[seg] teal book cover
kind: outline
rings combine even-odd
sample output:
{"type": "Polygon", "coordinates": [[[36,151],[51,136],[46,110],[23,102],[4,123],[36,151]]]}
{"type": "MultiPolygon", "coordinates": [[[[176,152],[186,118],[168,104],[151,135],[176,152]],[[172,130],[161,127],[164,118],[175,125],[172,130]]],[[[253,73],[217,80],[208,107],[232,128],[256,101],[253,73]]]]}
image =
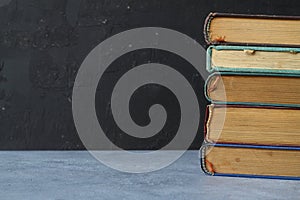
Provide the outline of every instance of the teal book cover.
{"type": "Polygon", "coordinates": [[[300,48],[273,47],[246,46],[225,46],[222,45],[218,46],[210,46],[207,50],[207,72],[246,72],[253,73],[251,72],[264,73],[272,73],[295,74],[300,74],[300,48]]]}

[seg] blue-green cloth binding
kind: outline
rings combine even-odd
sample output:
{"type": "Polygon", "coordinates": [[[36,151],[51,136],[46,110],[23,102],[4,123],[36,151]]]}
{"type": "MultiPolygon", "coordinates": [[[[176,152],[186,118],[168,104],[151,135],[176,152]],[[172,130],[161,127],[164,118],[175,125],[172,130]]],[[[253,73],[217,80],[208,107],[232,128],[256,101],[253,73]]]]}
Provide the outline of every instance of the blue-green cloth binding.
{"type": "Polygon", "coordinates": [[[300,48],[294,48],[274,47],[269,47],[249,46],[225,46],[219,45],[221,46],[217,46],[211,45],[207,50],[207,60],[206,67],[207,71],[211,73],[216,71],[225,72],[246,72],[253,73],[251,72],[268,73],[274,73],[295,74],[300,74],[300,70],[288,70],[268,69],[256,69],[250,68],[252,69],[246,68],[233,68],[218,66],[214,66],[214,68],[211,67],[211,59],[212,49],[221,50],[252,50],[259,51],[280,52],[291,52],[300,53],[300,48]]]}
{"type": "Polygon", "coordinates": [[[244,102],[230,102],[224,101],[226,102],[220,101],[214,101],[208,97],[207,90],[207,86],[208,82],[212,76],[219,75],[237,75],[256,76],[274,76],[291,77],[295,77],[300,78],[300,74],[290,74],[272,73],[267,74],[254,72],[253,73],[239,72],[215,72],[211,74],[210,74],[206,81],[205,80],[204,92],[206,99],[210,102],[214,104],[221,104],[236,105],[240,105],[259,106],[268,106],[287,107],[300,107],[300,104],[275,104],[260,102],[262,103],[244,102]]]}

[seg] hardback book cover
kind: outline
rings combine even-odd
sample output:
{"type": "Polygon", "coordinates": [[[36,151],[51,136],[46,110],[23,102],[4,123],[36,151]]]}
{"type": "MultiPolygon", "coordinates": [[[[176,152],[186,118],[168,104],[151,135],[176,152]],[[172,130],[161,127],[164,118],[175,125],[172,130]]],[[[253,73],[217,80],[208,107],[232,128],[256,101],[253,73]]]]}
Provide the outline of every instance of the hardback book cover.
{"type": "Polygon", "coordinates": [[[207,106],[204,130],[204,137],[206,142],[209,143],[238,144],[272,146],[289,146],[300,147],[300,125],[299,121],[300,117],[300,108],[278,107],[247,106],[243,105],[216,105],[212,104],[207,106]]]}
{"type": "Polygon", "coordinates": [[[206,81],[204,90],[207,100],[214,104],[244,105],[259,106],[272,106],[295,107],[300,107],[300,74],[287,74],[265,73],[227,72],[217,72],[211,74],[206,81]]]}
{"type": "Polygon", "coordinates": [[[300,148],[296,147],[263,146],[231,144],[204,144],[200,151],[200,157],[201,167],[204,173],[208,175],[219,176],[241,177],[252,178],[286,179],[291,180],[300,180],[300,148]]]}
{"type": "Polygon", "coordinates": [[[219,46],[211,45],[207,50],[207,63],[206,67],[208,72],[246,72],[253,73],[251,72],[264,73],[273,73],[296,74],[300,74],[300,48],[274,47],[248,46],[235,46],[217,45],[219,46]]]}
{"type": "Polygon", "coordinates": [[[210,13],[207,17],[205,21],[204,28],[204,33],[205,39],[208,45],[215,44],[223,44],[246,45],[271,46],[300,46],[300,16],[290,16],[268,15],[253,15],[243,14],[221,13],[210,13]]]}

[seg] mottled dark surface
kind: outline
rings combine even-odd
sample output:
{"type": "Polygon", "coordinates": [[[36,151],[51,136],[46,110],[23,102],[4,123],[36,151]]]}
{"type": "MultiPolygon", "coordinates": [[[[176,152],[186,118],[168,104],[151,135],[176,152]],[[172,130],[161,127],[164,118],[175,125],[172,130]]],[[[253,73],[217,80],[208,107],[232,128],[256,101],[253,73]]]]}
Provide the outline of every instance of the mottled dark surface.
{"type": "MultiPolygon", "coordinates": [[[[74,126],[71,109],[71,99],[73,83],[78,69],[83,60],[94,47],[107,38],[119,32],[138,27],[152,26],[170,28],[186,34],[204,46],[204,40],[202,32],[204,19],[210,11],[241,13],[295,15],[300,15],[300,1],[274,1],[270,0],[262,1],[253,0],[249,1],[227,0],[223,1],[201,0],[138,0],[41,0],[0,0],[0,9],[0,149],[80,149],[84,148],[78,137],[74,126]]],[[[104,116],[103,120],[111,134],[112,140],[125,148],[152,149],[158,148],[170,139],[176,132],[178,124],[178,107],[172,96],[161,87],[154,86],[144,87],[133,99],[131,109],[136,119],[141,119],[140,124],[145,124],[148,120],[144,112],[138,113],[133,111],[140,108],[146,109],[139,99],[146,105],[163,102],[170,98],[173,103],[168,108],[176,117],[168,118],[169,122],[161,136],[147,143],[140,143],[136,145],[122,137],[108,116],[104,116]],[[142,98],[147,95],[155,98],[142,98]]],[[[112,64],[111,69],[118,69],[121,63],[129,69],[146,61],[152,62],[154,61],[175,66],[179,61],[170,54],[149,49],[141,52],[136,52],[125,58],[121,58],[112,64]]],[[[101,106],[97,112],[106,112],[102,109],[111,107],[106,97],[111,94],[111,83],[122,70],[108,70],[100,84],[108,86],[99,90],[101,106]]],[[[182,67],[194,88],[199,89],[198,97],[202,111],[207,103],[203,95],[203,79],[186,63],[182,62],[182,67]]],[[[192,145],[193,149],[199,148],[202,142],[203,123],[200,123],[198,135],[192,145]]],[[[204,111],[200,117],[204,118],[204,111]]]]}

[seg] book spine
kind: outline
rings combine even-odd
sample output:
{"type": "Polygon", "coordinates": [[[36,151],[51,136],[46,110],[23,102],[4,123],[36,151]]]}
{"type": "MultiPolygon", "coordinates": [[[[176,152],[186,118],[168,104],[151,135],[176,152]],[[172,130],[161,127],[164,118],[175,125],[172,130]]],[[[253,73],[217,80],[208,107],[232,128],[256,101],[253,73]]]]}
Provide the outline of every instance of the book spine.
{"type": "Polygon", "coordinates": [[[204,140],[205,142],[208,130],[209,127],[207,125],[209,121],[210,116],[209,111],[209,105],[207,105],[206,108],[205,112],[204,125],[204,140]]]}
{"type": "Polygon", "coordinates": [[[206,158],[206,151],[208,147],[208,145],[206,144],[202,146],[200,150],[200,162],[202,171],[207,175],[211,175],[211,176],[215,174],[213,168],[212,164],[207,161],[206,158]]]}
{"type": "Polygon", "coordinates": [[[211,21],[217,13],[210,13],[206,18],[205,20],[203,33],[204,35],[205,40],[208,45],[211,45],[212,43],[212,41],[210,39],[210,25],[211,21]]]}
{"type": "Polygon", "coordinates": [[[212,73],[216,71],[220,71],[219,70],[217,66],[216,68],[212,66],[212,50],[216,48],[216,46],[212,45],[207,48],[206,57],[206,70],[210,73],[212,73]]]}
{"type": "Polygon", "coordinates": [[[213,143],[213,141],[209,139],[210,127],[210,123],[213,116],[214,104],[209,104],[211,105],[207,105],[206,109],[206,113],[204,125],[204,139],[206,143],[213,143]]]}
{"type": "Polygon", "coordinates": [[[217,72],[213,72],[215,73],[210,74],[206,80],[204,86],[204,94],[206,98],[209,102],[214,103],[213,101],[209,96],[209,91],[212,91],[213,88],[210,86],[209,87],[210,82],[213,77],[217,76],[221,77],[221,74],[217,72]]]}

